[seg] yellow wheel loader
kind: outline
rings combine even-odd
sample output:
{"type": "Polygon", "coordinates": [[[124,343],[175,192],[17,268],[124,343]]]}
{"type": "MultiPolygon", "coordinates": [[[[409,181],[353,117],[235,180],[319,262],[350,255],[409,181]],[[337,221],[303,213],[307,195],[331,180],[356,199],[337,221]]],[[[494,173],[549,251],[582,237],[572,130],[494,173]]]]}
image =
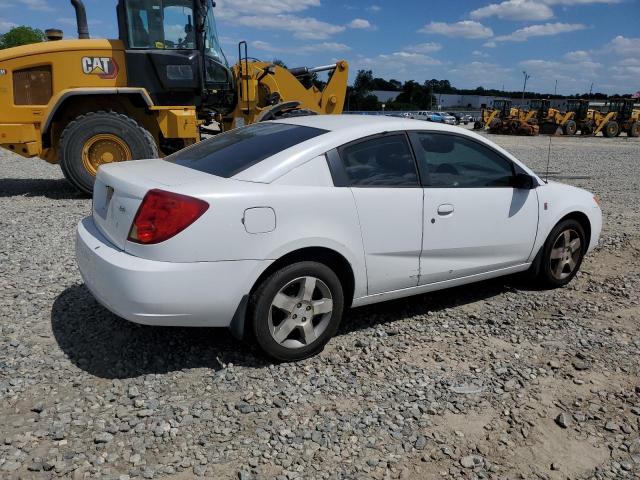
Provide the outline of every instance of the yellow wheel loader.
{"type": "Polygon", "coordinates": [[[621,133],[625,133],[630,137],[636,137],[640,136],[640,108],[635,108],[635,100],[630,98],[614,98],[607,103],[609,113],[615,113],[613,118],[618,126],[618,132],[616,136],[621,133]]]}
{"type": "Polygon", "coordinates": [[[557,133],[559,128],[565,135],[571,136],[576,134],[577,128],[577,124],[573,119],[575,115],[575,111],[562,112],[556,108],[550,107],[550,100],[546,99],[540,99],[531,101],[531,110],[535,112],[532,122],[536,123],[539,127],[540,133],[553,135],[557,133]]]}
{"type": "Polygon", "coordinates": [[[494,100],[493,108],[482,108],[481,120],[474,123],[475,130],[487,128],[489,132],[494,134],[515,135],[536,135],[538,132],[538,127],[530,124],[524,119],[529,117],[529,113],[511,106],[511,100],[498,99],[500,100],[494,100]]]}
{"type": "Polygon", "coordinates": [[[567,100],[567,111],[575,112],[574,119],[577,125],[577,128],[583,136],[592,135],[597,135],[601,130],[605,137],[615,137],[619,135],[620,131],[620,126],[616,120],[617,112],[616,110],[604,113],[599,110],[590,108],[588,100],[574,99],[567,100]]]}
{"type": "Polygon", "coordinates": [[[345,60],[324,67],[288,69],[270,63],[248,59],[246,42],[239,44],[240,57],[237,65],[229,66],[219,43],[213,12],[216,3],[211,0],[119,0],[117,5],[119,40],[89,39],[85,8],[81,0],[70,0],[76,13],[79,40],[60,40],[60,31],[53,31],[48,42],[13,48],[0,51],[0,146],[26,157],[40,157],[51,163],[59,163],[66,178],[80,190],[90,193],[98,167],[105,163],[163,156],[201,140],[201,130],[207,125],[219,125],[214,131],[222,131],[259,121],[300,114],[337,114],[342,112],[347,87],[348,65],[345,60]],[[312,73],[328,70],[329,76],[325,88],[319,89],[309,79],[312,73]]]}
{"type": "Polygon", "coordinates": [[[479,130],[491,127],[501,123],[509,117],[511,112],[511,101],[509,100],[498,99],[493,101],[493,106],[488,108],[482,108],[481,114],[481,118],[475,122],[473,127],[475,130],[479,130]]]}

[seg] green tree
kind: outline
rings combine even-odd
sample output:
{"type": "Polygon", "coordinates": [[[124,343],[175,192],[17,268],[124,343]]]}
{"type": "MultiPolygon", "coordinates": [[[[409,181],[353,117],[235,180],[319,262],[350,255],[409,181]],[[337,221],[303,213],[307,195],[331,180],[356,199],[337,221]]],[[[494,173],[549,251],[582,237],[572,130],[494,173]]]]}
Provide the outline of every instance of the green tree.
{"type": "Polygon", "coordinates": [[[354,81],[353,88],[358,94],[365,96],[373,89],[373,76],[371,70],[359,70],[354,81]]]}
{"type": "Polygon", "coordinates": [[[26,26],[19,26],[11,28],[7,33],[0,35],[0,50],[17,46],[41,42],[45,40],[45,35],[41,30],[26,26]]]}

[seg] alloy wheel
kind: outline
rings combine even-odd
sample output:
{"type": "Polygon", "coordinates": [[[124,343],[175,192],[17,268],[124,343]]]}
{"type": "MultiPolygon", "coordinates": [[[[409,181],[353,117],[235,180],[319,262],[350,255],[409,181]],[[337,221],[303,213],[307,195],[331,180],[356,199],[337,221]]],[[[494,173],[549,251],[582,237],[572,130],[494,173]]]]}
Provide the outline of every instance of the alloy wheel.
{"type": "Polygon", "coordinates": [[[301,348],[310,345],[322,335],[329,325],[333,310],[333,299],[329,287],[321,280],[312,276],[305,276],[294,279],[281,288],[272,300],[268,317],[268,327],[272,337],[277,343],[287,348],[301,348]]]}
{"type": "Polygon", "coordinates": [[[550,255],[550,271],[554,278],[558,280],[563,280],[571,275],[578,265],[582,251],[582,244],[580,236],[576,230],[572,229],[567,229],[560,232],[554,243],[550,255]]]}

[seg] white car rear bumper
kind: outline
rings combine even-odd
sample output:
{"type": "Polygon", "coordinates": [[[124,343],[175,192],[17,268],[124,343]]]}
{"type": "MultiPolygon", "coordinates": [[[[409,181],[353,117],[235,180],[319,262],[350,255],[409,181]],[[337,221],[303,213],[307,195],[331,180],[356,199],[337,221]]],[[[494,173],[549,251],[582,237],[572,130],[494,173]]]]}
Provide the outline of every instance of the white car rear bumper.
{"type": "Polygon", "coordinates": [[[209,327],[225,327],[229,326],[243,298],[250,290],[254,281],[269,262],[256,260],[180,263],[154,261],[133,256],[114,247],[98,230],[90,216],[78,223],[76,241],[76,259],[86,286],[100,303],[117,315],[131,321],[148,325],[209,327]]]}

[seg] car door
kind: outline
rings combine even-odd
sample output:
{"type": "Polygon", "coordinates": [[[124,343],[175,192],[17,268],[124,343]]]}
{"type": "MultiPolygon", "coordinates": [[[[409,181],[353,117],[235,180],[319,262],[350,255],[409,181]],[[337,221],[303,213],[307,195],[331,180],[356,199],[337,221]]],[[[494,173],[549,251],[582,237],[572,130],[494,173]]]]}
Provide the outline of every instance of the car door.
{"type": "Polygon", "coordinates": [[[536,189],[531,188],[514,188],[515,174],[524,172],[503,155],[480,142],[467,136],[457,134],[428,132],[412,132],[410,136],[416,155],[424,188],[424,230],[420,281],[421,285],[493,271],[526,263],[532,250],[538,227],[538,201],[536,189]]]}
{"type": "Polygon", "coordinates": [[[405,132],[394,132],[366,138],[343,146],[337,150],[347,186],[351,189],[358,213],[367,270],[368,295],[417,286],[419,275],[419,259],[422,246],[423,191],[419,182],[415,161],[405,132]]]}

